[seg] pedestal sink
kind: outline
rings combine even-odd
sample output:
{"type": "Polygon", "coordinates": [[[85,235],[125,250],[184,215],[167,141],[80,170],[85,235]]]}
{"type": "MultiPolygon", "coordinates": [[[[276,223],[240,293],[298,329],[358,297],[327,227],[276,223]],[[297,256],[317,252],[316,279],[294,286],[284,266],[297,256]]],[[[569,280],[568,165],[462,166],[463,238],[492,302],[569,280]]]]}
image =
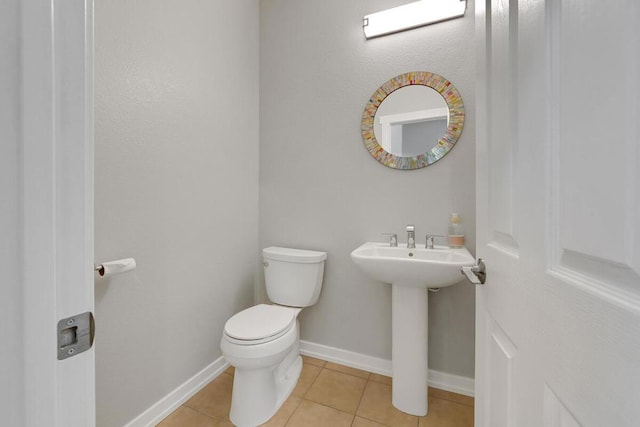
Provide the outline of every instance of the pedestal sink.
{"type": "Polygon", "coordinates": [[[466,248],[451,248],[443,246],[436,246],[432,249],[420,248],[407,248],[405,244],[393,248],[387,244],[367,242],[356,249],[350,254],[353,262],[372,279],[392,284],[392,403],[398,409],[409,414],[421,416],[426,415],[428,411],[428,289],[450,286],[462,281],[461,268],[474,265],[476,261],[466,248]]]}

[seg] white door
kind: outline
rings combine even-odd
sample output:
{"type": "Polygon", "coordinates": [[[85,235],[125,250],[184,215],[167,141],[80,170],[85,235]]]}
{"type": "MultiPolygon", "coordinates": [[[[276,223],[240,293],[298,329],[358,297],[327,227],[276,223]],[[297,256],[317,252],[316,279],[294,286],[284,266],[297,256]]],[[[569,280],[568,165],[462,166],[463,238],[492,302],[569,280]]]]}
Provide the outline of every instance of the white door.
{"type": "Polygon", "coordinates": [[[476,426],[640,426],[640,83],[640,2],[633,0],[477,0],[476,7],[478,54],[477,216],[478,256],[485,260],[488,272],[486,286],[477,286],[476,426]]]}
{"type": "MultiPolygon", "coordinates": [[[[94,310],[93,270],[93,129],[92,0],[34,0],[21,2],[22,138],[23,180],[22,184],[23,218],[24,299],[25,425],[29,427],[89,427],[95,424],[94,353],[92,349],[64,360],[58,360],[57,324],[59,320],[94,310]]],[[[73,338],[70,334],[65,351],[73,351],[73,338]]]]}

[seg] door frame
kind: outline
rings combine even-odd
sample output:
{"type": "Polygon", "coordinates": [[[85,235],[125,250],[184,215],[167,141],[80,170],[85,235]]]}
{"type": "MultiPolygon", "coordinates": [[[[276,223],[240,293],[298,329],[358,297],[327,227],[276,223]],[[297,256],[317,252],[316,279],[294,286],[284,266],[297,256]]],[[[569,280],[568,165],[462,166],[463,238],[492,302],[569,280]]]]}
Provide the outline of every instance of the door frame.
{"type": "Polygon", "coordinates": [[[89,311],[94,312],[93,255],[93,5],[92,0],[34,0],[21,3],[21,51],[22,184],[21,188],[23,213],[22,232],[24,318],[23,322],[25,377],[24,417],[26,426],[95,426],[95,365],[94,348],[65,360],[57,360],[57,324],[60,319],[89,311]]]}
{"type": "MultiPolygon", "coordinates": [[[[485,323],[479,320],[478,313],[484,313],[486,309],[485,299],[486,295],[482,286],[476,286],[475,301],[476,318],[475,323],[475,367],[474,390],[475,407],[474,414],[474,426],[483,427],[486,414],[485,406],[486,400],[484,393],[485,380],[484,375],[485,355],[485,338],[486,332],[485,323]]],[[[487,154],[487,109],[478,107],[475,111],[476,117],[476,127],[475,131],[476,145],[476,242],[487,242],[486,232],[487,228],[482,221],[486,221],[486,217],[481,219],[483,210],[478,208],[480,202],[487,199],[487,189],[484,181],[480,175],[487,168],[477,167],[481,165],[487,165],[488,161],[487,154]]],[[[484,1],[475,1],[475,33],[476,55],[475,92],[476,100],[486,100],[486,33],[486,13],[484,1]]],[[[476,249],[476,257],[483,256],[479,243],[476,249]]]]}

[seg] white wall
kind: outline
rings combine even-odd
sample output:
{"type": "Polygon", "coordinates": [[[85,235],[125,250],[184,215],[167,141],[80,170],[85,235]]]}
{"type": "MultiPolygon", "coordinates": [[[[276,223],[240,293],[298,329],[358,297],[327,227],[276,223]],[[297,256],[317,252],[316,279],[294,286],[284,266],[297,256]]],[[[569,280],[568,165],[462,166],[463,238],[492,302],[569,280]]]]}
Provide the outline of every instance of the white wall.
{"type": "MultiPolygon", "coordinates": [[[[260,246],[278,245],[326,250],[328,254],[323,291],[317,305],[303,311],[301,339],[388,359],[391,355],[391,286],[367,279],[351,262],[349,253],[365,241],[382,241],[381,232],[397,232],[402,243],[406,241],[405,224],[416,224],[418,242],[423,244],[425,233],[446,233],[449,213],[454,210],[461,214],[467,230],[467,247],[475,251],[474,44],[473,5],[470,1],[464,18],[368,41],[364,39],[360,23],[365,14],[407,3],[403,0],[329,0],[323,1],[261,0],[260,41],[260,246]],[[457,146],[440,162],[418,171],[399,171],[384,167],[369,155],[362,142],[360,123],[363,110],[371,94],[389,78],[414,69],[438,73],[450,80],[460,91],[466,107],[465,127],[457,146]]],[[[474,287],[464,283],[430,295],[430,368],[469,377],[474,375],[474,287]]]]}
{"type": "Polygon", "coordinates": [[[103,261],[132,256],[137,260],[138,268],[132,273],[96,282],[96,302],[97,426],[122,426],[220,356],[219,342],[225,321],[234,313],[253,304],[258,240],[258,6],[257,0],[139,0],[97,0],[95,5],[96,101],[96,260],[103,261]]]}
{"type": "Polygon", "coordinates": [[[23,300],[21,267],[22,269],[21,224],[21,177],[22,173],[20,147],[20,86],[19,27],[19,0],[3,0],[0,5],[0,72],[0,141],[0,270],[2,275],[0,281],[0,370],[0,411],[3,425],[12,426],[24,425],[24,379],[22,326],[23,300]]]}

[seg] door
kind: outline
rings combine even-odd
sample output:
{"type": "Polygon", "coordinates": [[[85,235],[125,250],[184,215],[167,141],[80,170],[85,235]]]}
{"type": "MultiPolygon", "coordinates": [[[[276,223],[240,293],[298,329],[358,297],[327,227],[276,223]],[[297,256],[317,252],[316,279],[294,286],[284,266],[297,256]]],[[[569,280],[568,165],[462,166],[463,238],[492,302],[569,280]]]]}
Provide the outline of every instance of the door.
{"type": "Polygon", "coordinates": [[[477,287],[476,338],[476,426],[637,426],[640,421],[640,124],[640,2],[628,0],[477,0],[476,11],[478,52],[477,87],[477,253],[487,264],[487,285],[477,287]]]}
{"type": "Polygon", "coordinates": [[[25,376],[25,426],[84,427],[95,425],[94,354],[92,349],[58,361],[57,325],[59,320],[93,310],[93,123],[92,0],[35,0],[21,3],[21,36],[20,54],[22,89],[22,182],[21,188],[23,208],[23,278],[24,317],[23,321],[25,376]]]}

